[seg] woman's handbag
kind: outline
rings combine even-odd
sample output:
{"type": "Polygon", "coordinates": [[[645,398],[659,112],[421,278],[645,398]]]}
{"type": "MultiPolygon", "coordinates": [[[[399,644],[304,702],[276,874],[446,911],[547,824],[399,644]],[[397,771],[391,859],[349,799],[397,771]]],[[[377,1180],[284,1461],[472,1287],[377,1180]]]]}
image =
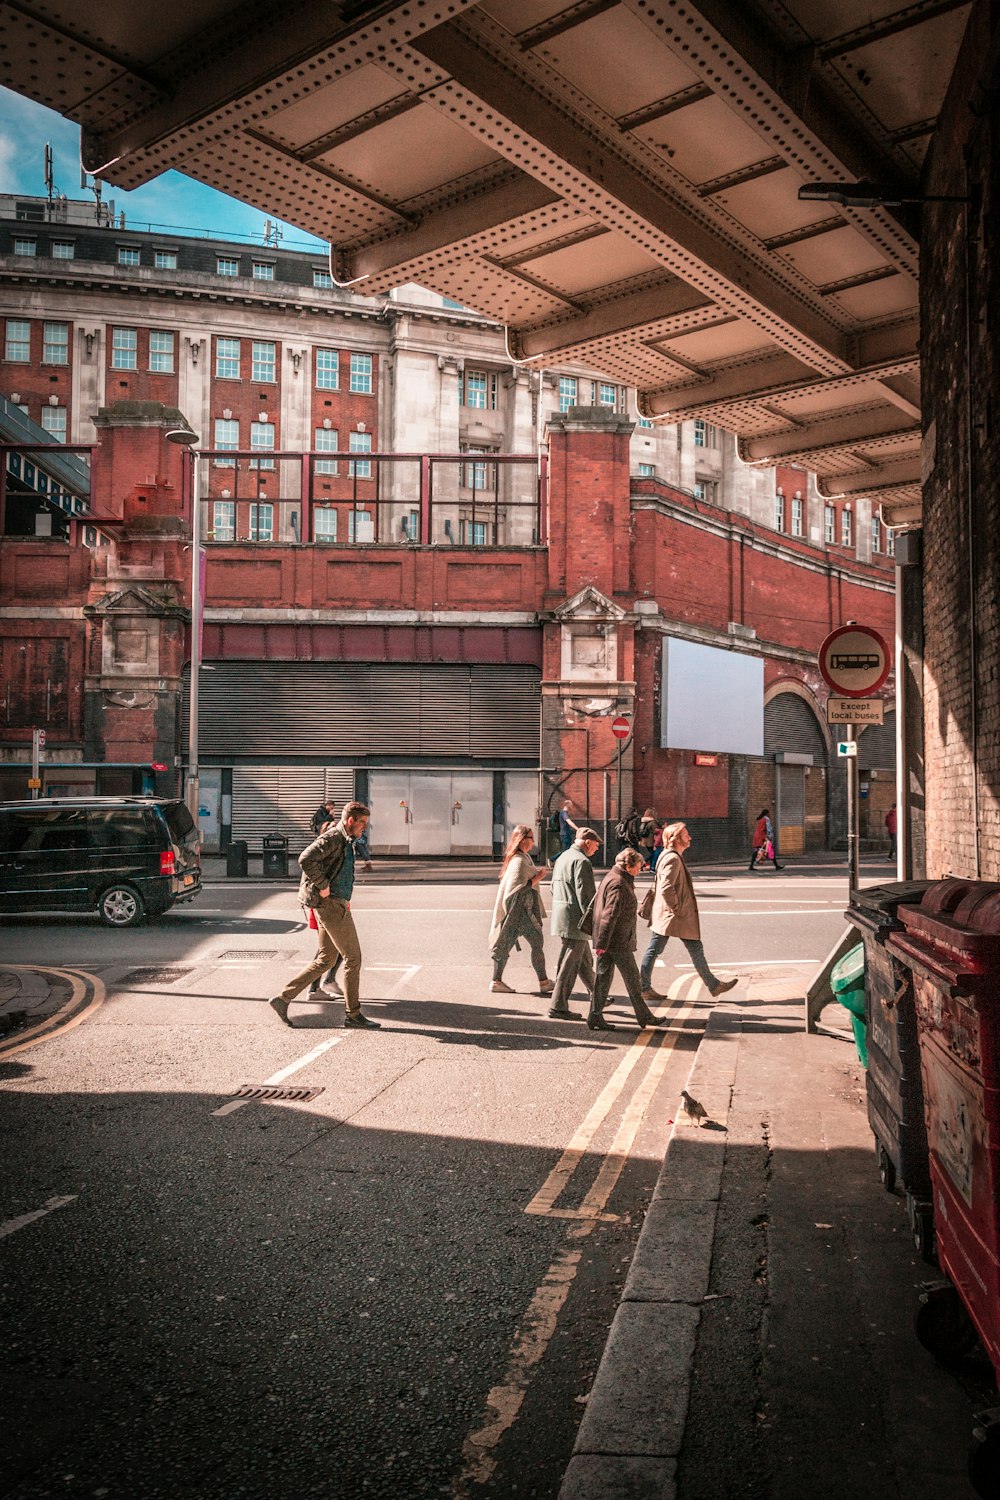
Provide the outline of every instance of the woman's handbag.
{"type": "Polygon", "coordinates": [[[651,884],[643,897],[638,909],[638,916],[643,920],[650,924],[654,901],[654,888],[651,884]]]}

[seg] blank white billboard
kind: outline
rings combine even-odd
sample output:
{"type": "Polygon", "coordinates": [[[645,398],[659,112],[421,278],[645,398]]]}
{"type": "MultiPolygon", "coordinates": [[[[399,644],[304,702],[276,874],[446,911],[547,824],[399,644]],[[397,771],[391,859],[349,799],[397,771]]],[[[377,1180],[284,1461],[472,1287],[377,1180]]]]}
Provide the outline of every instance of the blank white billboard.
{"type": "Polygon", "coordinates": [[[763,755],[764,736],[764,659],[665,636],[662,645],[661,710],[661,747],[746,755],[763,755]]]}

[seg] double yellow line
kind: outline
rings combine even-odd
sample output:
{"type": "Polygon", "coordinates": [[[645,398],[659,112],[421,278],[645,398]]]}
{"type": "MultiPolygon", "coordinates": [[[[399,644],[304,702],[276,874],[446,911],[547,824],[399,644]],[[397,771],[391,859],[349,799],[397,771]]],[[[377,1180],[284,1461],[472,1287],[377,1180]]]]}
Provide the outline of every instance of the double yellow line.
{"type": "Polygon", "coordinates": [[[3,968],[16,972],[42,973],[70,983],[71,995],[60,1009],[26,1030],[18,1032],[5,1041],[0,1041],[0,1058],[7,1058],[54,1035],[75,1027],[98,1009],[106,997],[106,991],[102,981],[95,976],[80,971],[36,965],[5,964],[3,968]]]}

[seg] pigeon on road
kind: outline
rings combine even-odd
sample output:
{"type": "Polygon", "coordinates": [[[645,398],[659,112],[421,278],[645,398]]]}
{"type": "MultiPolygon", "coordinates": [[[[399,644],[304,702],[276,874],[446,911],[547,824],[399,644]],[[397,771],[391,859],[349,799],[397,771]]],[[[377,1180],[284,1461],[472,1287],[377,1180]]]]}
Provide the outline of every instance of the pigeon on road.
{"type": "Polygon", "coordinates": [[[681,1095],[683,1102],[683,1110],[690,1119],[697,1120],[699,1128],[703,1119],[707,1118],[707,1112],[702,1104],[690,1095],[686,1090],[682,1090],[681,1095]]]}

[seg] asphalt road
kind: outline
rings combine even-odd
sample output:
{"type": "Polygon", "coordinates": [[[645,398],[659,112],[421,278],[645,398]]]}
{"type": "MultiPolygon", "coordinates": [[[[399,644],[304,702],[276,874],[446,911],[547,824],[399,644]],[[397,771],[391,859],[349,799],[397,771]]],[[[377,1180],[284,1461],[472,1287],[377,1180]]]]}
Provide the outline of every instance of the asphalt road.
{"type": "MultiPolygon", "coordinates": [[[[680,945],[669,945],[654,983],[671,997],[669,1031],[637,1033],[627,1005],[610,1011],[622,1028],[601,1039],[575,1024],[548,1020],[524,951],[512,956],[506,976],[519,993],[491,996],[485,945],[494,888],[484,885],[380,884],[361,884],[353,904],[366,958],[361,1000],[381,1032],[344,1032],[340,1005],[293,1005],[287,1030],[264,1003],[312,951],[291,887],[208,887],[199,902],[146,927],[112,934],[87,918],[5,920],[3,956],[11,962],[79,968],[102,979],[108,999],[82,1026],[0,1063],[0,1123],[6,1148],[0,1195],[0,1253],[7,1351],[0,1380],[0,1494],[22,1500],[85,1496],[281,1500],[286,1497],[555,1496],[708,1008],[680,945]],[[237,1101],[241,1084],[320,1089],[308,1102],[237,1101]]],[[[741,973],[822,958],[842,930],[846,876],[840,871],[752,875],[695,870],[706,948],[714,968],[741,973]]]]}

